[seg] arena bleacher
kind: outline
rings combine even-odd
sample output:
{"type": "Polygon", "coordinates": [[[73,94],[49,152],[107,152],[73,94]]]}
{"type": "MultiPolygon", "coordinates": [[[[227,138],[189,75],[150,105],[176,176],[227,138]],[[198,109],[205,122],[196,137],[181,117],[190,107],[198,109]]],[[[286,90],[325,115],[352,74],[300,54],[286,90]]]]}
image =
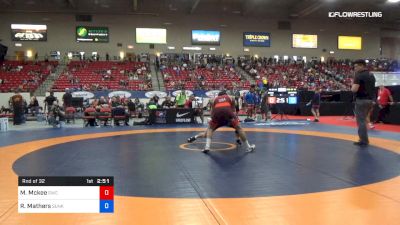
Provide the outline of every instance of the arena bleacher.
{"type": "Polygon", "coordinates": [[[136,90],[141,91],[148,90],[152,90],[151,83],[151,77],[147,77],[150,72],[148,67],[146,67],[144,63],[136,62],[124,62],[102,61],[96,61],[92,62],[88,61],[71,61],[68,65],[66,70],[56,81],[52,89],[54,91],[63,91],[67,88],[72,89],[77,89],[97,91],[98,90],[136,90]]]}
{"type": "Polygon", "coordinates": [[[161,71],[164,79],[166,90],[175,90],[179,89],[183,87],[188,90],[212,90],[221,89],[221,88],[230,90],[233,89],[248,89],[250,86],[250,82],[242,79],[236,72],[234,67],[229,66],[223,67],[201,68],[197,68],[193,70],[188,70],[183,67],[181,68],[174,66],[165,69],[161,71]]]}
{"type": "Polygon", "coordinates": [[[12,92],[17,90],[21,91],[32,92],[37,89],[40,85],[55,68],[57,67],[58,63],[57,61],[52,61],[48,62],[40,61],[37,62],[33,61],[6,61],[1,65],[0,72],[0,92],[12,92]]]}

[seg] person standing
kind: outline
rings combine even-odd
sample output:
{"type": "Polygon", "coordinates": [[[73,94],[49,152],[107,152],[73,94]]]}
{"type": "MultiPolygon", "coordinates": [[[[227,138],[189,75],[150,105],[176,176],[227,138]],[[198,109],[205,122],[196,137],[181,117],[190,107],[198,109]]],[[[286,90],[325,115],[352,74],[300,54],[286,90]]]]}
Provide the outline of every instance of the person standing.
{"type": "Polygon", "coordinates": [[[185,105],[187,98],[186,92],[184,88],[182,88],[182,89],[177,95],[175,98],[176,104],[178,109],[179,108],[184,108],[185,106],[185,105]]]}
{"type": "Polygon", "coordinates": [[[376,123],[380,122],[384,122],[384,120],[386,116],[389,112],[389,106],[394,104],[393,98],[389,89],[386,88],[382,85],[379,86],[377,102],[379,107],[379,111],[377,121],[375,121],[376,123]]]}
{"type": "Polygon", "coordinates": [[[11,97],[11,102],[13,109],[13,124],[16,125],[20,125],[22,122],[23,124],[24,108],[24,100],[21,94],[17,91],[16,91],[14,96],[11,97]]]}
{"type": "Polygon", "coordinates": [[[255,112],[257,101],[257,95],[255,92],[255,85],[251,85],[250,90],[250,91],[246,93],[245,97],[245,101],[247,108],[247,118],[253,118],[255,112]]]}
{"type": "Polygon", "coordinates": [[[67,107],[71,107],[72,105],[72,99],[73,97],[70,90],[67,88],[66,87],[65,93],[62,98],[63,98],[63,103],[64,109],[65,111],[67,107]]]}
{"type": "Polygon", "coordinates": [[[368,133],[367,126],[367,119],[368,113],[373,104],[373,102],[376,98],[375,87],[375,83],[376,81],[374,75],[368,71],[365,60],[360,59],[354,62],[354,66],[355,76],[351,90],[355,95],[355,112],[358,129],[359,140],[353,144],[360,146],[365,146],[369,145],[368,133]]]}
{"type": "Polygon", "coordinates": [[[44,109],[45,113],[47,108],[47,112],[49,113],[53,104],[55,101],[58,102],[57,98],[54,96],[54,92],[52,91],[51,91],[49,96],[46,97],[44,101],[45,105],[44,109]]]}
{"type": "Polygon", "coordinates": [[[268,89],[266,89],[266,91],[264,93],[262,97],[261,104],[261,108],[262,118],[266,120],[264,121],[270,121],[271,118],[270,117],[269,109],[268,98],[269,97],[268,93],[268,89]]]}
{"type": "Polygon", "coordinates": [[[311,105],[311,111],[314,117],[314,122],[319,122],[320,113],[319,110],[320,106],[320,102],[321,96],[320,97],[321,90],[318,88],[317,88],[314,93],[314,95],[312,99],[306,106],[311,105]]]}

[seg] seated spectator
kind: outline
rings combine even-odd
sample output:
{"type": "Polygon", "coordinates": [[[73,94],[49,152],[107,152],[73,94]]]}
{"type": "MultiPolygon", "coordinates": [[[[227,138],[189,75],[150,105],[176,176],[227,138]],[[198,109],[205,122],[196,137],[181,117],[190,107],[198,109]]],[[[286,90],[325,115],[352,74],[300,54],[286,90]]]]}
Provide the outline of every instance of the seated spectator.
{"type": "Polygon", "coordinates": [[[31,112],[32,116],[37,115],[39,111],[39,104],[37,99],[36,96],[32,96],[30,102],[28,106],[28,108],[31,112]]]}
{"type": "Polygon", "coordinates": [[[174,108],[175,104],[172,100],[171,102],[171,97],[169,96],[167,96],[163,103],[162,102],[161,108],[166,109],[170,108],[174,108]]]}
{"type": "Polygon", "coordinates": [[[119,97],[113,96],[111,100],[111,107],[114,108],[115,108],[121,105],[120,100],[119,102],[119,97]]]}
{"type": "MultiPolygon", "coordinates": [[[[117,116],[118,117],[125,117],[124,121],[126,126],[129,126],[129,115],[126,110],[124,106],[120,105],[112,109],[112,113],[113,117],[117,116]]],[[[119,126],[119,120],[114,119],[114,124],[115,126],[119,126]]]]}

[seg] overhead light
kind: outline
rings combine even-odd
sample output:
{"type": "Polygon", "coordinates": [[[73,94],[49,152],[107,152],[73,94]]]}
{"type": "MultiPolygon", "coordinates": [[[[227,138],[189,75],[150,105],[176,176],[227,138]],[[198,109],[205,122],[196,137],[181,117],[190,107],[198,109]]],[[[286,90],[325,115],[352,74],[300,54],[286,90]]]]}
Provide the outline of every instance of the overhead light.
{"type": "Polygon", "coordinates": [[[202,48],[200,47],[183,47],[183,50],[202,50],[202,48]]]}
{"type": "Polygon", "coordinates": [[[215,51],[217,49],[215,47],[211,47],[210,49],[211,51],[215,51]]]}
{"type": "Polygon", "coordinates": [[[225,55],[228,57],[230,57],[230,54],[228,53],[225,55]]]}
{"type": "Polygon", "coordinates": [[[331,54],[332,54],[336,53],[333,51],[328,52],[331,54]]]}
{"type": "Polygon", "coordinates": [[[170,50],[175,50],[175,47],[173,46],[168,46],[167,48],[170,50]]]}
{"type": "Polygon", "coordinates": [[[400,0],[388,0],[389,3],[396,3],[400,2],[400,0]]]}
{"type": "Polygon", "coordinates": [[[250,51],[249,48],[244,48],[244,52],[249,52],[250,51]]]}
{"type": "Polygon", "coordinates": [[[33,55],[32,50],[27,50],[26,54],[28,58],[31,58],[33,55]]]}
{"type": "Polygon", "coordinates": [[[20,43],[15,43],[15,47],[21,47],[23,45],[20,43]]]}
{"type": "Polygon", "coordinates": [[[158,57],[160,57],[161,53],[159,52],[157,52],[156,55],[158,57]]]}
{"type": "Polygon", "coordinates": [[[132,45],[128,45],[127,48],[129,49],[133,49],[135,47],[132,45]]]}
{"type": "Polygon", "coordinates": [[[258,55],[256,54],[255,53],[254,58],[258,58],[258,55]]]}

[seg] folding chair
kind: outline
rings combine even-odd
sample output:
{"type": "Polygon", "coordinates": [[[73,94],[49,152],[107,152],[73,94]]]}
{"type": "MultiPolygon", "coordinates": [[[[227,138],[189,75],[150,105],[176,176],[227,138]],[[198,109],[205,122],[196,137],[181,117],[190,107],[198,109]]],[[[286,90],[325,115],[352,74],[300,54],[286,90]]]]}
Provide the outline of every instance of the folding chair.
{"type": "Polygon", "coordinates": [[[68,124],[69,120],[72,120],[75,125],[75,121],[76,109],[73,107],[67,107],[65,111],[65,118],[68,124]]]}
{"type": "Polygon", "coordinates": [[[107,126],[107,124],[110,119],[111,122],[112,117],[112,113],[110,108],[101,108],[100,111],[99,116],[98,114],[97,119],[100,121],[104,121],[104,126],[107,126]]]}

